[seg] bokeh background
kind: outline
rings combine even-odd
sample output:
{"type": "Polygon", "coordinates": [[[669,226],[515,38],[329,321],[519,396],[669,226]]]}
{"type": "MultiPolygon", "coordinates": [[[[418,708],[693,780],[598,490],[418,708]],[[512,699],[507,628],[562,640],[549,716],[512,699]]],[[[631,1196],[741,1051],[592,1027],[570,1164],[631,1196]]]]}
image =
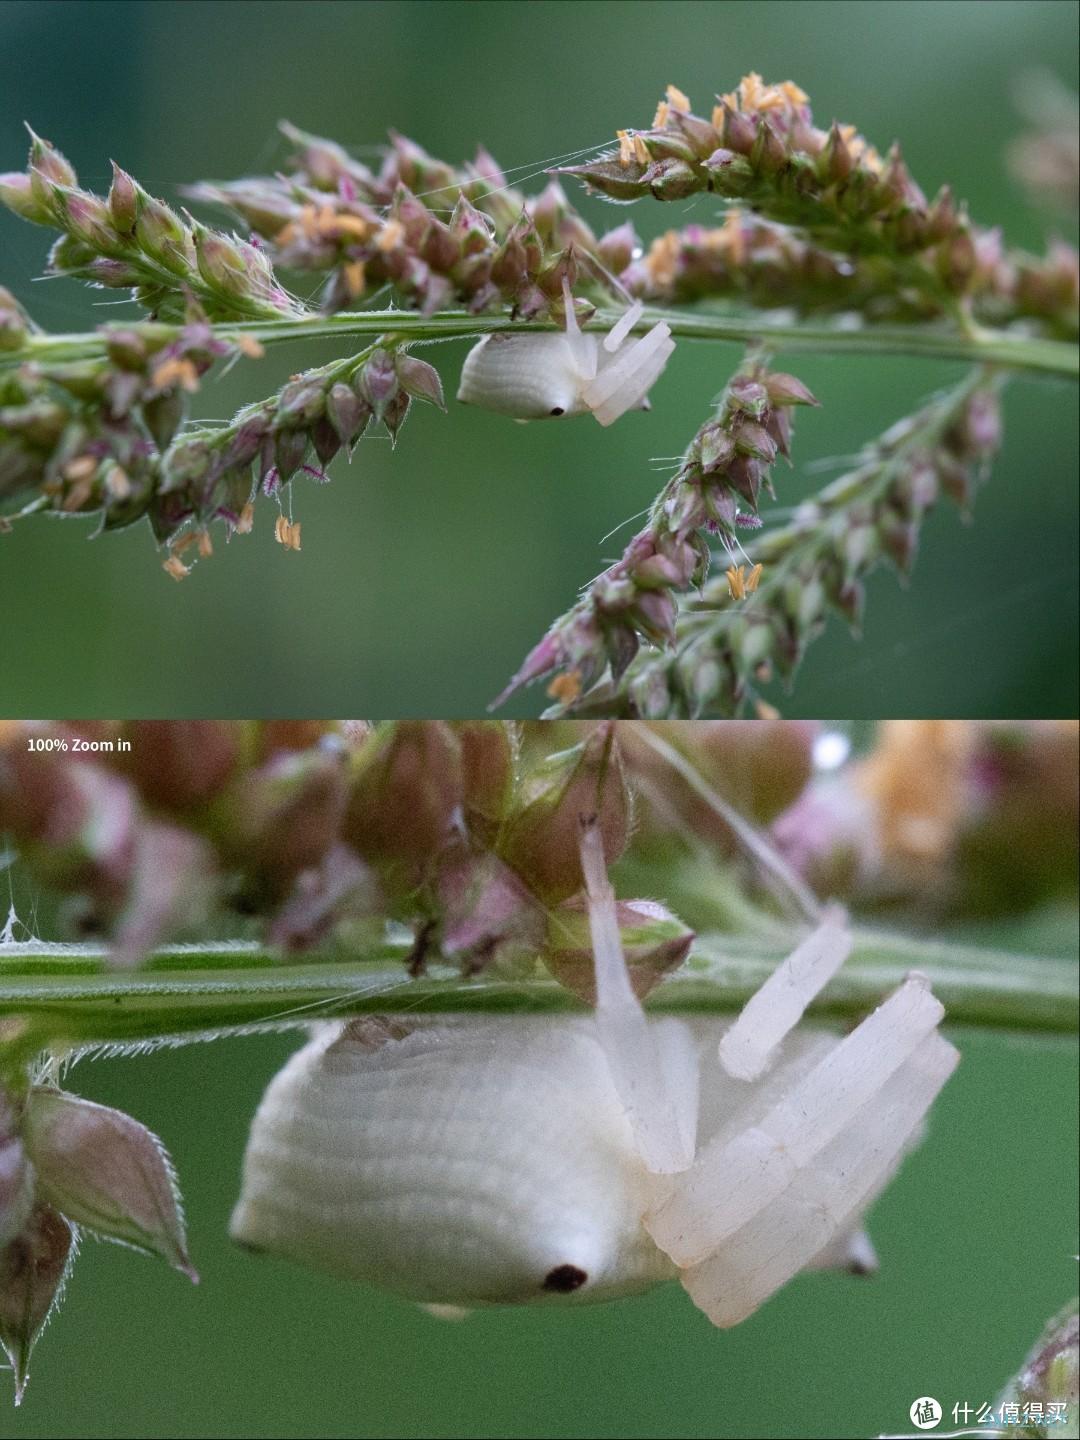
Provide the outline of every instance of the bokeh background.
{"type": "MultiPolygon", "coordinates": [[[[1077,9],[1072,0],[981,3],[440,3],[18,3],[0,4],[0,169],[23,163],[25,118],[68,153],[84,182],[104,187],[111,155],[158,193],[175,199],[184,182],[271,170],[283,154],[274,126],[280,116],[359,148],[376,146],[391,125],[452,160],[468,158],[481,140],[520,175],[649,116],[666,82],[675,82],[700,104],[751,69],[804,86],[820,119],[852,120],[880,147],[900,136],[911,170],[929,192],[948,179],[983,223],[1002,223],[1008,242],[1039,248],[1055,220],[1034,210],[1005,169],[1004,148],[1023,126],[1011,96],[1018,75],[1041,66],[1075,89],[1077,9]]],[[[180,587],[167,579],[144,525],[90,544],[88,523],[30,520],[0,544],[0,714],[288,715],[293,714],[470,715],[480,713],[532,644],[630,534],[602,538],[648,504],[662,480],[652,458],[678,455],[740,355],[736,347],[683,343],[656,388],[653,408],[604,431],[587,419],[526,428],[452,404],[447,418],[427,408],[410,419],[395,454],[385,440],[364,440],[350,468],[338,459],[330,487],[301,486],[302,555],[275,546],[268,506],[251,537],[220,552],[180,587]]],[[[813,648],[785,714],[819,716],[1076,714],[1076,386],[1023,379],[1008,390],[1006,448],[968,530],[946,505],[929,520],[913,586],[906,592],[887,571],[871,581],[865,638],[857,644],[837,621],[813,648]]],[[[779,474],[782,504],[800,499],[827,478],[807,464],[848,454],[962,371],[957,365],[902,359],[803,357],[791,362],[824,404],[800,419],[795,472],[779,474]]],[[[131,310],[70,281],[29,282],[42,268],[48,234],[0,214],[0,276],[50,329],[78,328],[131,310]]],[[[276,351],[203,388],[201,414],[226,417],[242,402],[270,393],[289,372],[332,356],[327,343],[276,351]]],[[[601,227],[631,216],[646,239],[673,224],[712,218],[709,202],[615,210],[588,199],[583,209],[601,227]]],[[[464,347],[449,344],[433,352],[452,395],[464,347]]],[[[506,713],[537,713],[544,697],[533,693],[506,713]]]]}
{"type": "MultiPolygon", "coordinates": [[[[510,1309],[475,1314],[461,1324],[436,1321],[403,1301],[236,1250],[226,1238],[247,1130],[262,1090],[299,1041],[288,1035],[237,1038],[125,1059],[84,1061],[70,1074],[70,1089],[132,1113],[162,1136],[179,1167],[200,1286],[196,1289],[163,1265],[112,1245],[85,1243],[60,1314],[38,1344],[22,1410],[11,1411],[6,1378],[0,1373],[0,1437],[61,1437],[508,1437],[860,1437],[911,1432],[908,1409],[919,1395],[938,1398],[950,1427],[953,1404],[991,1405],[1049,1317],[1067,1302],[1076,1285],[1078,1083],[1076,1041],[969,1031],[953,1034],[963,1061],[934,1107],[924,1141],[869,1217],[882,1268],[871,1280],[830,1274],[798,1278],[734,1331],[715,1331],[675,1284],[621,1303],[575,1309],[510,1309]]],[[[1076,957],[1076,904],[1066,898],[1031,913],[936,926],[934,936],[1038,955],[1076,957]]],[[[47,939],[61,934],[55,901],[17,862],[0,874],[21,918],[47,939]]],[[[873,726],[842,727],[859,750],[873,743],[873,726]]]]}

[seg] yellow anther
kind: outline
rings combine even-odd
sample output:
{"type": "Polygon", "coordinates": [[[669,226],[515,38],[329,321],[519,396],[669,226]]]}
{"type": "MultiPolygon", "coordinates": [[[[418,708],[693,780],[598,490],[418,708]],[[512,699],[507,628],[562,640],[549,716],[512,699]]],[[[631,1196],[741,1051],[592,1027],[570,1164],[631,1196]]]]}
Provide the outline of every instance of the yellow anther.
{"type": "Polygon", "coordinates": [[[400,221],[391,218],[384,225],[378,236],[377,247],[381,252],[387,252],[397,247],[403,239],[405,234],[404,228],[400,221]]]}
{"type": "Polygon", "coordinates": [[[185,579],[190,573],[189,567],[185,566],[179,558],[175,555],[170,555],[163,563],[164,570],[173,578],[178,581],[185,579]]]}
{"type": "Polygon", "coordinates": [[[238,350],[251,359],[261,359],[265,354],[264,348],[255,336],[245,333],[240,333],[236,338],[235,342],[238,350]]]}
{"type": "Polygon", "coordinates": [[[190,393],[197,391],[199,387],[198,371],[193,363],[185,358],[170,358],[161,362],[154,370],[152,376],[154,386],[159,389],[169,388],[177,384],[190,393]]]}
{"type": "Polygon", "coordinates": [[[350,297],[355,299],[363,292],[365,284],[365,267],[363,262],[359,260],[352,260],[342,266],[342,277],[347,291],[350,297]]]}
{"type": "Polygon", "coordinates": [[[580,696],[582,687],[581,676],[579,670],[569,670],[555,677],[546,689],[548,696],[563,705],[571,705],[580,696]]]}

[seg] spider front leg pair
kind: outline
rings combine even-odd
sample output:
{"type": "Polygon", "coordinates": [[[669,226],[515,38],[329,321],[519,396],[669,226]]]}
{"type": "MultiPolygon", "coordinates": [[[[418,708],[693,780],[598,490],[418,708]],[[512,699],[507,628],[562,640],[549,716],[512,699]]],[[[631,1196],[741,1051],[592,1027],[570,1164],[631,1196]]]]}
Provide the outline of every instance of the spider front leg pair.
{"type": "Polygon", "coordinates": [[[580,837],[596,975],[596,1009],[590,1016],[475,1016],[372,1019],[321,1026],[270,1085],[253,1123],[231,1232],[240,1242],[332,1273],[379,1285],[447,1314],[450,1307],[608,1300],[676,1277],[716,1325],[735,1325],[798,1271],[832,1265],[863,1271],[874,1266],[861,1217],[919,1135],[922,1119],[958,1057],[936,1031],[943,1013],[921,976],[913,975],[846,1038],[796,1027],[806,1006],[841,965],[851,944],[842,915],[830,912],[730,1023],[646,1017],[629,983],[599,833],[587,824],[580,837]]]}
{"type": "Polygon", "coordinates": [[[612,329],[603,336],[580,330],[569,285],[563,281],[566,328],[562,334],[493,334],[485,337],[468,353],[462,373],[457,400],[508,415],[520,421],[591,413],[605,427],[631,409],[649,409],[647,394],[660,375],[675,347],[668,324],[659,321],[645,335],[635,339],[632,333],[645,311],[638,301],[630,306],[612,329]]]}

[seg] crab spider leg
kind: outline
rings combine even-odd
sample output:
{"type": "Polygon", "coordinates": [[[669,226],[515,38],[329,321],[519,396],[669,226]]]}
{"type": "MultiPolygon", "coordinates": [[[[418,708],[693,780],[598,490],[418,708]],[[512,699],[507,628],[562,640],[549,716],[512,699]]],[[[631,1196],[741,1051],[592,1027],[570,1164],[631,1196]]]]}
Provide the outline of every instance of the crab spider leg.
{"type": "Polygon", "coordinates": [[[668,1175],[687,1169],[693,1158],[697,1110],[696,1058],[687,1032],[679,1025],[650,1024],[630,984],[620,939],[614,894],[608,879],[601,834],[594,820],[583,821],[580,842],[581,861],[587,889],[591,940],[594,954],[596,997],[595,1022],[616,1093],[629,1118],[642,1163],[651,1173],[668,1175]]]}
{"type": "Polygon", "coordinates": [[[640,302],[634,302],[625,312],[602,341],[604,350],[610,353],[614,353],[640,319],[644,312],[644,305],[640,302]]]}
{"type": "Polygon", "coordinates": [[[864,1228],[853,1228],[845,1232],[838,1232],[828,1245],[808,1262],[804,1270],[844,1270],[855,1275],[867,1275],[875,1273],[879,1268],[878,1255],[868,1234],[864,1228]]]}
{"type": "Polygon", "coordinates": [[[609,425],[640,402],[663,369],[675,346],[666,323],[660,322],[645,335],[631,345],[584,386],[583,394],[589,408],[602,425],[609,425]]]}
{"type": "Polygon", "coordinates": [[[590,381],[597,373],[597,347],[593,336],[586,336],[582,333],[577,319],[572,292],[567,279],[564,275],[562,282],[565,316],[565,340],[570,350],[575,369],[580,377],[590,381]]]}
{"type": "Polygon", "coordinates": [[[845,1038],[833,1047],[755,1124],[726,1140],[722,1137],[706,1146],[673,1193],[645,1219],[656,1243],[682,1268],[700,1263],[780,1196],[804,1169],[808,1169],[938,1025],[944,1012],[924,977],[914,972],[885,1002],[845,1038]]]}
{"type": "Polygon", "coordinates": [[[720,1040],[719,1059],[725,1070],[735,1078],[748,1081],[756,1079],[768,1068],[778,1045],[802,1017],[806,1007],[837,972],[851,951],[852,940],[843,911],[837,906],[827,912],[820,926],[787,957],[745,1005],[737,1020],[720,1040]]]}
{"type": "Polygon", "coordinates": [[[800,1172],[786,1191],[704,1261],[687,1269],[682,1278],[685,1290],[716,1325],[729,1326],[740,1322],[795,1274],[813,1262],[872,1200],[891,1175],[925,1112],[956,1064],[957,1053],[939,1034],[928,1036],[863,1110],[856,1123],[844,1130],[811,1167],[800,1172]]]}

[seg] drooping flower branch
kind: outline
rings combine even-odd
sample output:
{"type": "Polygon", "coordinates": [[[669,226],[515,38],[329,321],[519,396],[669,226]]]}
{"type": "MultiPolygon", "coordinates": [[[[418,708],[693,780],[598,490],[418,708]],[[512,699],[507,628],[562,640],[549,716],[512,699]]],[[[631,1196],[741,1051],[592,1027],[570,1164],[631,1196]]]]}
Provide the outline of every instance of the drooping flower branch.
{"type": "MultiPolygon", "coordinates": [[[[961,385],[895,425],[862,453],[858,466],[800,505],[792,522],[747,537],[744,565],[734,553],[727,534],[725,574],[704,583],[709,555],[694,541],[694,569],[653,561],[649,528],[633,540],[622,560],[591,584],[584,599],[555,625],[529,656],[512,687],[557,672],[548,689],[560,713],[686,718],[708,713],[736,715],[775,674],[790,682],[808,646],[834,610],[858,633],[863,610],[865,577],[880,563],[889,562],[903,578],[912,573],[923,519],[943,493],[967,514],[1001,440],[998,375],[976,371],[961,385]],[[634,632],[653,642],[648,651],[626,644],[619,629],[645,602],[649,613],[663,613],[667,625],[649,631],[638,621],[634,632]],[[697,586],[678,611],[675,599],[697,586]]],[[[652,524],[677,514],[686,534],[703,522],[723,535],[723,525],[683,502],[700,487],[701,437],[710,434],[708,425],[695,439],[679,472],[658,500],[652,524]]],[[[778,404],[807,403],[810,393],[789,375],[772,379],[789,397],[778,404]]],[[[737,478],[749,464],[757,477],[768,451],[753,460],[736,454],[737,478]]],[[[756,518],[756,491],[754,512],[734,515],[736,525],[756,518]]],[[[784,418],[786,452],[786,409],[769,412],[784,418]]]]}
{"type": "Polygon", "coordinates": [[[753,566],[748,574],[737,562],[740,532],[752,532],[762,525],[757,506],[763,486],[773,494],[769,471],[778,455],[790,456],[792,406],[817,404],[809,390],[794,376],[769,370],[759,358],[751,357],[729,382],[712,415],[693,438],[677,471],[654,503],[647,526],[630,541],[622,558],[591,583],[582,599],[555,625],[529,656],[498,703],[514,690],[554,671],[559,672],[549,691],[567,711],[609,671],[617,683],[638,654],[641,640],[666,649],[675,643],[679,595],[704,584],[712,556],[706,536],[718,536],[732,560],[729,577],[733,598],[743,600],[758,587],[762,566],[753,566]]]}
{"type": "Polygon", "coordinates": [[[613,199],[677,201],[707,191],[796,232],[790,247],[770,227],[735,221],[721,231],[671,232],[646,257],[645,273],[698,293],[724,293],[726,276],[774,270],[784,283],[786,272],[804,267],[803,283],[812,295],[819,281],[832,290],[834,304],[881,314],[890,304],[927,314],[983,312],[1000,320],[1035,315],[1065,335],[1076,336],[1076,261],[1057,246],[1044,263],[1025,256],[1006,257],[998,231],[976,228],[946,185],[930,203],[908,170],[897,143],[884,158],[853,126],[834,123],[827,131],[815,126],[807,95],[795,84],[768,85],[752,73],[731,93],[720,96],[708,119],[693,113],[687,96],[670,86],[649,128],[619,131],[619,150],[562,170],[613,199]],[[820,249],[805,249],[800,235],[820,249]]]}

